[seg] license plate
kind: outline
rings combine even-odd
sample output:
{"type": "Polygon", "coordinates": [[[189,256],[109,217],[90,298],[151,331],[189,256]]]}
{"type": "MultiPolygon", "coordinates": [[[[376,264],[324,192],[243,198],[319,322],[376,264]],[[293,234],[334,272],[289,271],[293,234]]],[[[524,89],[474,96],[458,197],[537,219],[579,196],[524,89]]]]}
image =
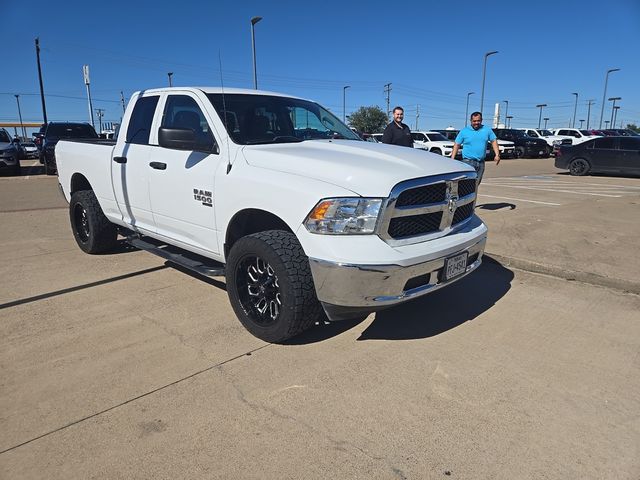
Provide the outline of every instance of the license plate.
{"type": "Polygon", "coordinates": [[[465,252],[445,259],[444,270],[444,274],[445,280],[449,280],[454,278],[464,273],[465,273],[466,269],[468,256],[468,252],[465,252]]]}

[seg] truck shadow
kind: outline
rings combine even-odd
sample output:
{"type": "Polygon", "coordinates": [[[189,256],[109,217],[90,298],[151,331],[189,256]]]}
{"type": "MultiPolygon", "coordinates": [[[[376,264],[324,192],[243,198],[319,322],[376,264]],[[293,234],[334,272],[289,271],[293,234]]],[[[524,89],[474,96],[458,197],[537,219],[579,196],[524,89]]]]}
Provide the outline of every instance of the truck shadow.
{"type": "Polygon", "coordinates": [[[493,211],[505,208],[512,210],[516,209],[516,205],[511,203],[503,202],[499,202],[497,203],[489,203],[481,204],[476,206],[476,209],[489,210],[493,211]]]}
{"type": "MultiPolygon", "coordinates": [[[[358,340],[407,340],[428,338],[438,335],[476,318],[487,311],[509,291],[514,276],[513,272],[486,255],[482,266],[475,272],[452,285],[402,305],[377,312],[371,324],[363,331],[358,340]]],[[[286,343],[295,345],[314,343],[341,334],[362,322],[364,317],[356,320],[330,323],[320,322],[320,324],[286,343]]]]}

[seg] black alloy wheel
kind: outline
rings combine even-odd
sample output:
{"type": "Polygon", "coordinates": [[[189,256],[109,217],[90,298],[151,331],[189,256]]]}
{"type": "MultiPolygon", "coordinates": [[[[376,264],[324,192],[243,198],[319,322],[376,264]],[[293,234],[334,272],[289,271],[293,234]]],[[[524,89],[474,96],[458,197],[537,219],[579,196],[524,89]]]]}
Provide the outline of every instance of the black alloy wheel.
{"type": "Polygon", "coordinates": [[[580,158],[576,158],[570,162],[569,167],[569,171],[571,175],[576,176],[583,176],[589,172],[590,166],[586,159],[580,158]]]}
{"type": "Polygon", "coordinates": [[[82,203],[75,203],[72,214],[75,230],[78,237],[81,242],[86,243],[90,237],[91,232],[90,227],[87,211],[82,203]]]}
{"type": "Polygon", "coordinates": [[[239,299],[244,309],[254,322],[261,326],[266,327],[275,323],[278,319],[282,306],[281,293],[278,279],[272,266],[260,256],[246,256],[236,267],[235,276],[239,299]]]}

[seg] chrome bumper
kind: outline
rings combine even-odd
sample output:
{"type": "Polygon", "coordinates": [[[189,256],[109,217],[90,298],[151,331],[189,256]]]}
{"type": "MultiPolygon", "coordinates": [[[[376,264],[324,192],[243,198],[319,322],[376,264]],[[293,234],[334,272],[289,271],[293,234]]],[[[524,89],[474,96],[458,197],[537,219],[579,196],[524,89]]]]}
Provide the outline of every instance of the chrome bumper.
{"type": "Polygon", "coordinates": [[[429,293],[456,281],[478,268],[481,264],[487,237],[483,236],[479,241],[466,248],[451,254],[425,262],[409,266],[391,265],[357,265],[332,262],[310,258],[310,264],[318,298],[321,302],[338,306],[355,307],[371,307],[375,309],[400,303],[429,293]],[[449,281],[441,281],[441,274],[446,258],[465,252],[469,253],[468,262],[465,273],[449,281]]]}

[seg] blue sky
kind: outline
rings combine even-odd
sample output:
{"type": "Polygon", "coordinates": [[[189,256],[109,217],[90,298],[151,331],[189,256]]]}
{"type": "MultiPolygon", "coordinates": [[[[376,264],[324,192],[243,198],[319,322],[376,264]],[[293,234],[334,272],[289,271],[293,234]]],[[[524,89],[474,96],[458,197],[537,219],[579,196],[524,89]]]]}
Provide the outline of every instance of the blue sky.
{"type": "MultiPolygon", "coordinates": [[[[17,121],[18,115],[15,94],[19,94],[23,121],[42,122],[34,39],[39,36],[48,120],[53,121],[87,121],[89,117],[81,65],[90,65],[93,107],[105,110],[103,121],[118,121],[122,114],[120,91],[128,99],[134,91],[168,85],[167,72],[173,72],[173,86],[219,86],[253,88],[250,17],[263,16],[255,28],[259,88],[314,99],[342,117],[344,85],[351,86],[346,92],[346,114],[362,106],[378,105],[386,110],[385,84],[391,83],[390,104],[406,108],[405,122],[414,128],[419,107],[419,128],[463,127],[467,93],[473,91],[468,111],[479,109],[484,54],[495,49],[500,52],[488,58],[484,104],[485,119],[492,114],[495,103],[508,100],[513,127],[538,126],[539,109],[534,105],[544,103],[543,117],[549,117],[548,128],[567,126],[573,116],[575,97],[571,92],[578,92],[577,120],[587,118],[587,100],[592,99],[590,128],[599,123],[606,71],[611,68],[622,69],[609,75],[607,97],[622,97],[616,123],[640,123],[640,0],[516,2],[512,1],[404,2],[369,2],[215,1],[185,0],[181,2],[133,1],[82,2],[71,0],[65,2],[0,0],[5,48],[0,87],[0,122],[17,121]]],[[[604,121],[611,118],[611,102],[605,100],[604,121]]]]}

